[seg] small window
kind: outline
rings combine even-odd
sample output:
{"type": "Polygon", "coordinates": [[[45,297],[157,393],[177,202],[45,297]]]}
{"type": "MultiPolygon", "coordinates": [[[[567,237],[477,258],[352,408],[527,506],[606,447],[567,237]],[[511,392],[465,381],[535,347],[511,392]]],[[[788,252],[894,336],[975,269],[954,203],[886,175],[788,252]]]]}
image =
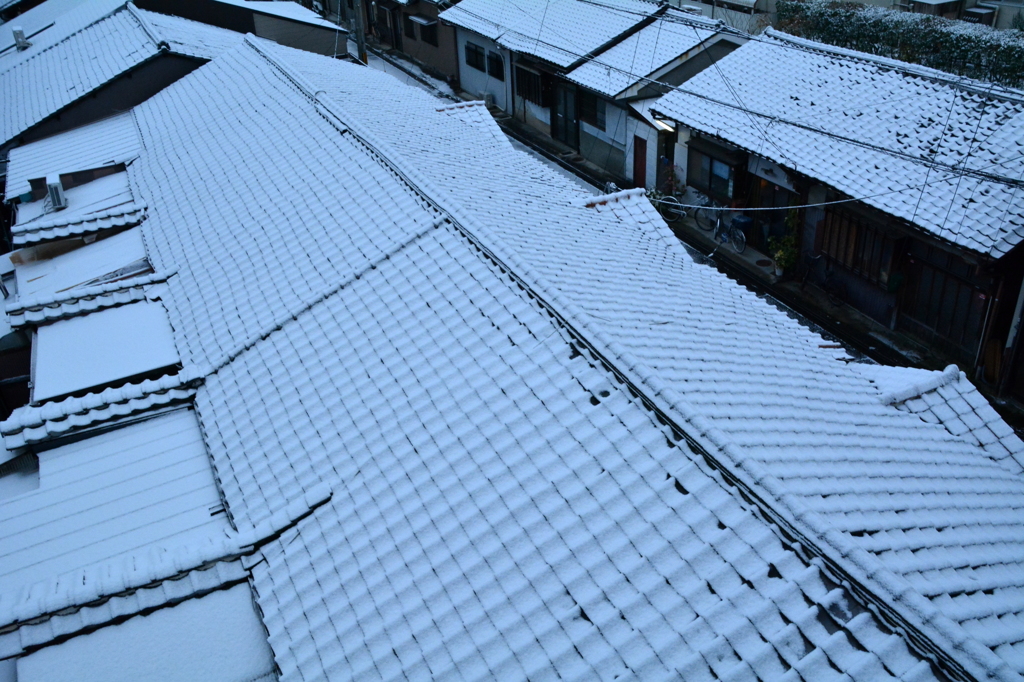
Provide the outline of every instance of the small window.
{"type": "Polygon", "coordinates": [[[726,163],[690,148],[688,158],[687,183],[701,191],[720,201],[729,201],[733,199],[735,175],[734,169],[726,163]]]}
{"type": "Polygon", "coordinates": [[[539,106],[543,106],[543,99],[542,84],[540,75],[517,65],[515,71],[515,77],[516,95],[526,100],[539,106]]]}
{"type": "Polygon", "coordinates": [[[580,88],[579,93],[579,112],[580,120],[602,131],[606,131],[606,105],[605,101],[594,93],[580,88]]]}
{"type": "Polygon", "coordinates": [[[466,64],[472,68],[486,73],[486,68],[485,51],[481,46],[467,42],[465,48],[465,56],[466,64]]]}
{"type": "Polygon", "coordinates": [[[505,78],[504,64],[501,55],[497,53],[489,51],[487,55],[487,70],[489,75],[495,79],[503,82],[505,78]]]}
{"type": "Polygon", "coordinates": [[[405,37],[411,40],[415,40],[416,36],[415,23],[409,15],[403,15],[403,24],[405,37]]]}
{"type": "Polygon", "coordinates": [[[436,22],[432,22],[428,24],[421,24],[420,31],[420,39],[427,44],[437,47],[438,45],[438,31],[436,22]]]}

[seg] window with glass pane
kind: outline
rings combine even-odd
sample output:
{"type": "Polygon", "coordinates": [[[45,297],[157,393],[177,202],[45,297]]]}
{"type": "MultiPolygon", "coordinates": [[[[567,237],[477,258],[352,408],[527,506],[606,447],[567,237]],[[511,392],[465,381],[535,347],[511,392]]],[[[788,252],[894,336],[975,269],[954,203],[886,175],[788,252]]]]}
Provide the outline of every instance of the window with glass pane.
{"type": "Polygon", "coordinates": [[[719,201],[728,201],[733,198],[734,188],[734,169],[727,164],[690,147],[688,155],[688,166],[687,183],[692,186],[719,201]]]}
{"type": "Polygon", "coordinates": [[[472,68],[486,73],[486,64],[485,51],[481,46],[467,42],[465,48],[465,56],[466,64],[472,68]]]}
{"type": "Polygon", "coordinates": [[[504,64],[501,55],[490,50],[487,55],[487,71],[489,75],[497,80],[501,81],[505,80],[504,64]]]}
{"type": "Polygon", "coordinates": [[[421,41],[430,45],[437,47],[438,45],[438,31],[436,22],[421,25],[420,30],[420,37],[421,41]]]}
{"type": "Polygon", "coordinates": [[[523,68],[517,65],[515,68],[515,79],[516,95],[539,106],[544,106],[543,99],[542,84],[540,75],[536,73],[523,68]]]}
{"type": "Polygon", "coordinates": [[[415,23],[408,14],[403,16],[404,33],[405,37],[411,40],[415,40],[416,38],[415,23]]]}
{"type": "Polygon", "coordinates": [[[579,112],[580,120],[603,131],[606,130],[606,108],[605,101],[595,94],[583,89],[579,89],[579,112]]]}

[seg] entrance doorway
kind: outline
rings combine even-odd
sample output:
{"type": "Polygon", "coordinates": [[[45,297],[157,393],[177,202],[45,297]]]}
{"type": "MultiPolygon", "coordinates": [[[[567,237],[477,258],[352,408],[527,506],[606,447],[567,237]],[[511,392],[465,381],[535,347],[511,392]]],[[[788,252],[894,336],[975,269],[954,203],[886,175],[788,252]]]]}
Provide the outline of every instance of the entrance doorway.
{"type": "Polygon", "coordinates": [[[574,149],[578,149],[578,134],[576,104],[576,87],[565,83],[556,83],[553,90],[553,105],[551,111],[551,121],[552,137],[574,149]]]}
{"type": "Polygon", "coordinates": [[[634,149],[633,162],[633,183],[635,187],[642,188],[646,186],[647,156],[647,140],[638,136],[634,136],[633,151],[634,149]]]}

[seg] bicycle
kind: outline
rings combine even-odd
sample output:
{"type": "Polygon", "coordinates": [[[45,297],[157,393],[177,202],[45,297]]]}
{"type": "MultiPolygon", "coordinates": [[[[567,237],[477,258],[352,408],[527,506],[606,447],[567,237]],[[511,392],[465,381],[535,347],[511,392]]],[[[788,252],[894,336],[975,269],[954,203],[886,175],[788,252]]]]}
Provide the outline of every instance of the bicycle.
{"type": "Polygon", "coordinates": [[[674,222],[680,220],[688,212],[682,199],[687,188],[679,180],[679,176],[676,171],[679,166],[672,166],[669,170],[661,189],[656,188],[648,191],[647,196],[655,206],[666,222],[674,222]]]}
{"type": "MultiPolygon", "coordinates": [[[[830,304],[834,307],[840,307],[845,303],[846,295],[845,287],[834,275],[831,260],[825,259],[825,272],[819,287],[825,294],[830,304]]],[[[806,255],[805,260],[805,271],[801,280],[800,291],[804,290],[807,283],[816,269],[824,254],[820,253],[816,255],[806,255]]]]}
{"type": "Polygon", "coordinates": [[[694,218],[698,226],[705,231],[714,229],[712,239],[723,244],[728,243],[736,253],[743,253],[746,247],[747,240],[745,232],[735,225],[735,218],[726,222],[724,216],[726,209],[718,205],[710,199],[703,197],[706,201],[705,205],[699,207],[694,210],[694,218]]]}

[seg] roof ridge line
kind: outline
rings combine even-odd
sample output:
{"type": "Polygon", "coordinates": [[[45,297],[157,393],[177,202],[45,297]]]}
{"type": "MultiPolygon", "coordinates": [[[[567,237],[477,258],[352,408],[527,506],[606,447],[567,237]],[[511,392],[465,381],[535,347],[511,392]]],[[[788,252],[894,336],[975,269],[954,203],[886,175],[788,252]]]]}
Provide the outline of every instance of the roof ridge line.
{"type": "Polygon", "coordinates": [[[942,371],[929,377],[923,381],[904,388],[883,393],[880,397],[883,404],[890,405],[906,401],[942,387],[960,379],[961,375],[965,376],[956,364],[950,364],[942,371]]]}
{"type": "MultiPolygon", "coordinates": [[[[383,142],[356,117],[320,90],[315,94],[316,102],[341,122],[347,132],[373,152],[414,191],[451,220],[453,227],[516,283],[595,356],[605,369],[633,388],[644,405],[653,410],[710,465],[741,486],[772,525],[807,542],[801,543],[830,567],[840,583],[860,588],[853,592],[894,628],[916,630],[920,637],[906,636],[907,643],[930,659],[947,661],[946,672],[961,678],[1020,680],[1009,665],[934,607],[903,578],[851,542],[784,489],[781,483],[733,444],[690,405],[686,403],[650,369],[601,329],[593,327],[586,312],[564,297],[543,276],[528,265],[497,234],[474,219],[459,202],[447,196],[388,143],[383,142]],[[860,576],[852,575],[839,560],[855,555],[860,576]],[[689,433],[693,430],[730,461],[712,455],[709,449],[689,433]],[[967,662],[949,655],[950,648],[962,652],[967,662]],[[613,363],[592,339],[619,359],[613,363]],[[681,428],[673,414],[681,417],[690,429],[681,428]],[[668,405],[671,413],[658,406],[658,400],[668,405]],[[901,609],[892,604],[903,604],[913,602],[901,609]],[[770,503],[760,491],[766,493],[774,503],[770,503]],[[922,639],[932,646],[921,646],[922,639]]],[[[298,84],[306,79],[293,77],[288,67],[275,59],[267,60],[298,84]]]]}
{"type": "Polygon", "coordinates": [[[795,47],[808,51],[829,54],[848,59],[890,68],[915,76],[932,80],[938,83],[989,97],[995,97],[999,95],[1006,99],[1024,103],[1024,90],[954,74],[930,67],[832,45],[786,33],[769,26],[762,34],[752,38],[764,42],[778,41],[791,44],[795,47]]]}
{"type": "Polygon", "coordinates": [[[339,283],[320,293],[311,300],[302,303],[286,313],[280,318],[269,323],[259,334],[232,350],[225,353],[215,361],[208,361],[201,370],[203,380],[222,369],[242,354],[284,327],[288,323],[296,319],[327,299],[333,296],[366,274],[412,245],[446,222],[446,218],[440,217],[434,219],[427,227],[411,236],[396,247],[343,280],[339,283]]]}
{"type": "Polygon", "coordinates": [[[164,51],[169,50],[169,45],[166,40],[159,37],[155,30],[151,27],[149,23],[140,13],[134,2],[130,1],[126,3],[125,8],[140,25],[147,35],[156,45],[159,50],[164,51]]]}

